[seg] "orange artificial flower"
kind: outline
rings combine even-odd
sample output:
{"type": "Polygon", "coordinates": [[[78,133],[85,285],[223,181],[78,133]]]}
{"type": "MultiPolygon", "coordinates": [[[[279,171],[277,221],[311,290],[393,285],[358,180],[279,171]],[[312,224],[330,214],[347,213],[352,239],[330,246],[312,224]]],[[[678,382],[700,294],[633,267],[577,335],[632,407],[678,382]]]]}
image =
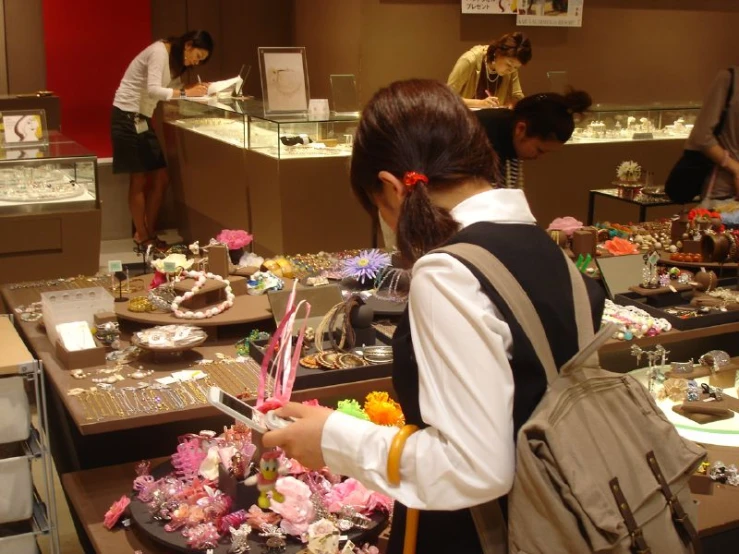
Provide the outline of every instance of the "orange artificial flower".
{"type": "Polygon", "coordinates": [[[390,426],[403,426],[405,422],[404,415],[399,404],[392,399],[387,392],[374,391],[367,395],[364,406],[364,411],[372,422],[379,425],[390,426]]]}

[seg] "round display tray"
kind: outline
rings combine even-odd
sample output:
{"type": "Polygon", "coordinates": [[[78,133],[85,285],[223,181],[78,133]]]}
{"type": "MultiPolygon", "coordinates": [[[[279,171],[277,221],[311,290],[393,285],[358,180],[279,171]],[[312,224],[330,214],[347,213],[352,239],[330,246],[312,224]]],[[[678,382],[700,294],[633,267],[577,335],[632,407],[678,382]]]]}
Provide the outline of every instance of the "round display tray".
{"type": "MultiPolygon", "coordinates": [[[[153,519],[146,504],[138,500],[133,494],[129,508],[133,524],[151,539],[173,551],[190,554],[203,553],[187,546],[185,537],[179,532],[168,532],[164,530],[164,524],[153,519]]],[[[355,544],[359,545],[375,540],[388,524],[388,516],[381,513],[376,513],[371,516],[373,526],[369,529],[345,533],[355,544]]],[[[295,538],[288,536],[285,554],[296,554],[305,549],[305,545],[295,538]]],[[[257,531],[252,531],[249,542],[253,552],[261,552],[265,550],[265,540],[258,536],[257,531]]],[[[174,471],[169,461],[165,462],[152,470],[152,476],[156,479],[162,478],[174,471]]],[[[213,550],[213,554],[229,554],[230,541],[226,540],[219,544],[217,548],[213,550]]]]}
{"type": "Polygon", "coordinates": [[[699,270],[702,268],[715,270],[716,269],[737,269],[737,264],[733,262],[729,263],[698,262],[687,262],[670,260],[671,253],[667,252],[661,252],[660,257],[660,264],[699,270]]]}
{"type": "MultiPolygon", "coordinates": [[[[202,327],[214,327],[272,320],[272,315],[267,295],[256,296],[240,295],[235,298],[233,307],[216,316],[207,319],[197,320],[197,326],[202,327]]],[[[114,304],[116,315],[121,319],[136,322],[147,326],[194,323],[193,321],[175,317],[172,313],[155,312],[147,313],[132,312],[128,310],[128,303],[123,302],[114,304]]],[[[144,290],[148,291],[148,286],[154,275],[150,274],[141,276],[144,283],[144,290]]],[[[291,282],[286,282],[286,287],[291,286],[291,282]]],[[[130,295],[134,297],[139,295],[130,295]]]]}
{"type": "MultiPolygon", "coordinates": [[[[676,428],[679,434],[689,440],[700,443],[731,447],[739,447],[739,414],[735,412],[731,418],[709,423],[700,424],[673,411],[673,406],[681,403],[667,399],[655,401],[666,417],[676,428]]],[[[630,372],[642,385],[647,386],[648,381],[647,370],[643,368],[630,372]]],[[[737,386],[729,388],[723,388],[723,394],[737,399],[737,386]]],[[[694,379],[699,383],[709,383],[711,377],[701,377],[694,379]]]]}
{"type": "Polygon", "coordinates": [[[206,333],[203,333],[203,336],[195,341],[185,346],[161,347],[153,347],[141,341],[135,332],[131,337],[131,344],[146,351],[155,353],[168,354],[177,354],[191,350],[201,345],[206,341],[208,337],[206,333]]]}

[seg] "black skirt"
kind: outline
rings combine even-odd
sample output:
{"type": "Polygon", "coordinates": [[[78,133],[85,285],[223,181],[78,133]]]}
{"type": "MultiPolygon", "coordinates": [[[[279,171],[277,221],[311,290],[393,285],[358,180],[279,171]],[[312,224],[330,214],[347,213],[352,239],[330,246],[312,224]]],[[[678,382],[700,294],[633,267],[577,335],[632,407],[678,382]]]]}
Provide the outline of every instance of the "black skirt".
{"type": "Polygon", "coordinates": [[[151,124],[151,119],[136,113],[123,111],[114,106],[112,111],[111,122],[111,135],[113,150],[113,173],[134,173],[154,171],[166,167],[166,162],[159,142],[151,124]],[[146,122],[148,129],[141,133],[137,133],[136,122],[146,122]]]}

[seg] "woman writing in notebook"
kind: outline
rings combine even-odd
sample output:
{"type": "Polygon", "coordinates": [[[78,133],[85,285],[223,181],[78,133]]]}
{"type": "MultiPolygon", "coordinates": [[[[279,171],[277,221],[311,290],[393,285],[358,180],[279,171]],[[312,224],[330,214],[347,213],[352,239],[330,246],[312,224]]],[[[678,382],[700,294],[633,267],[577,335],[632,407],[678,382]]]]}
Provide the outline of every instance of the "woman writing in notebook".
{"type": "MultiPolygon", "coordinates": [[[[408,305],[393,339],[393,384],[407,421],[422,429],[408,438],[400,462],[401,486],[390,485],[386,469],[389,449],[397,429],[380,426],[319,407],[289,404],[277,414],[298,419],[286,428],[264,434],[265,447],[281,446],[292,457],[311,468],[327,467],[397,499],[388,554],[401,553],[406,507],[421,509],[417,553],[481,554],[482,550],[470,508],[506,497],[514,476],[514,436],[546,390],[546,376],[529,341],[498,293],[479,278],[478,272],[447,253],[428,253],[442,244],[471,243],[480,246],[502,261],[528,294],[541,317],[558,367],[578,351],[569,269],[560,250],[534,220],[522,190],[496,188],[495,156],[479,123],[456,94],[440,82],[415,80],[395,83],[377,93],[365,108],[356,134],[351,165],[351,187],[370,215],[378,213],[396,233],[400,252],[414,266],[408,305]]],[[[597,284],[591,288],[594,322],[599,322],[604,299],[597,284]]]]}

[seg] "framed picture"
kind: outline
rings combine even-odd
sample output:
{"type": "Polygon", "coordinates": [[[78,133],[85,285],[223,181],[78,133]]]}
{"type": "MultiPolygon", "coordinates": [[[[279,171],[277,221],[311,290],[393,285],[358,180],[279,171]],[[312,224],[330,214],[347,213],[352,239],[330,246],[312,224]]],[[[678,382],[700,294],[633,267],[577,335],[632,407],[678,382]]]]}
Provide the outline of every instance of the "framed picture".
{"type": "Polygon", "coordinates": [[[571,27],[582,27],[583,8],[584,0],[519,0],[517,20],[517,25],[522,26],[548,26],[571,27]]]}
{"type": "Polygon", "coordinates": [[[263,99],[265,113],[284,113],[307,112],[310,96],[306,52],[304,47],[292,47],[270,48],[260,47],[258,49],[263,99]]]}
{"type": "Polygon", "coordinates": [[[3,145],[6,149],[13,148],[23,148],[27,149],[31,146],[44,145],[48,143],[48,132],[44,110],[24,110],[22,111],[3,111],[0,115],[2,123],[2,139],[3,145]]]}

